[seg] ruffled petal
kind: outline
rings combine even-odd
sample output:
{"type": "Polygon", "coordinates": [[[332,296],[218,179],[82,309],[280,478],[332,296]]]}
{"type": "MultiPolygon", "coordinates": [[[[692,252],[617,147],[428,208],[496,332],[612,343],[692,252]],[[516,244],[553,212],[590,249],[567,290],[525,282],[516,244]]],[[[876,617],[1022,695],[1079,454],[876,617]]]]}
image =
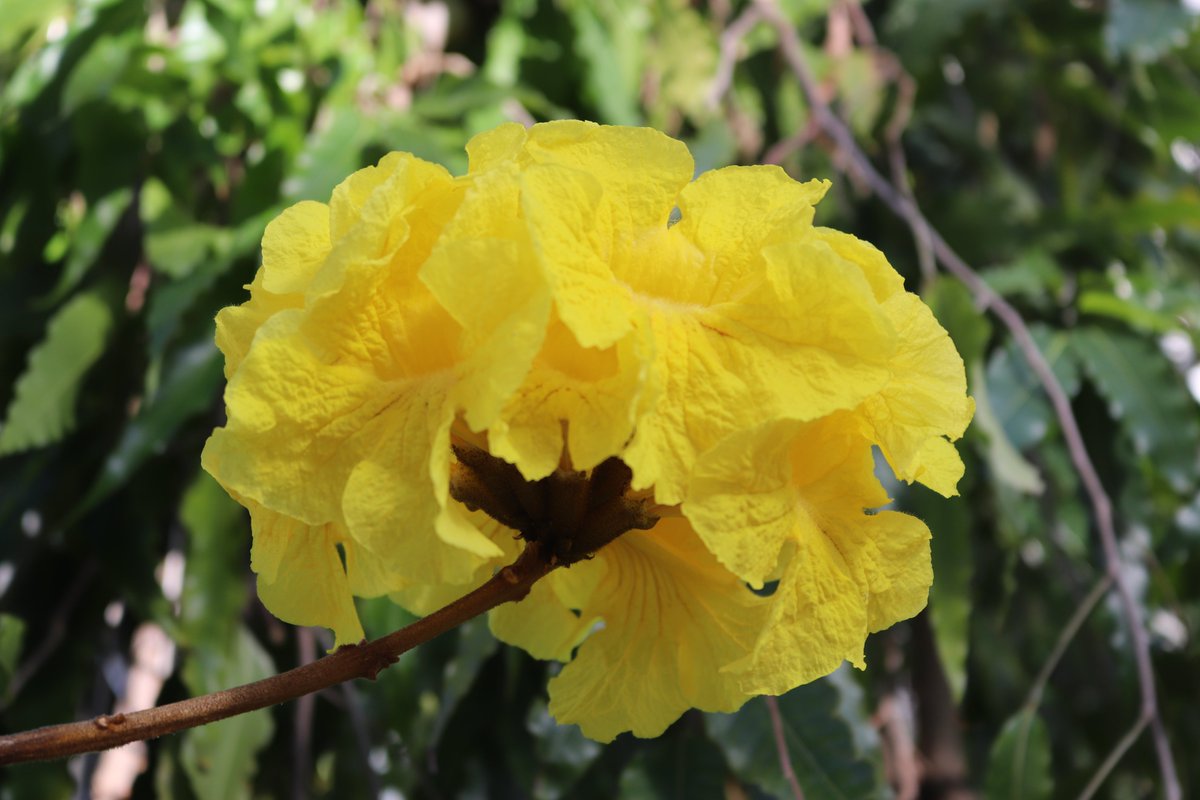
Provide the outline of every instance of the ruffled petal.
{"type": "MultiPolygon", "coordinates": [[[[304,330],[314,348],[328,361],[359,362],[385,378],[450,368],[460,360],[461,328],[419,281],[419,273],[441,232],[461,202],[463,189],[441,169],[404,154],[391,154],[370,170],[377,181],[358,212],[357,223],[345,229],[307,291],[304,330]]],[[[331,210],[350,204],[350,199],[332,203],[331,210]]],[[[366,190],[360,186],[355,192],[345,191],[356,198],[366,190]]],[[[353,175],[346,183],[360,183],[353,175]]]]}
{"type": "Polygon", "coordinates": [[[520,155],[521,150],[527,139],[527,129],[519,123],[511,122],[502,124],[494,129],[480,133],[471,138],[466,146],[469,162],[468,175],[477,175],[498,167],[514,164],[520,155]]]}
{"type": "Polygon", "coordinates": [[[469,532],[482,534],[494,545],[499,555],[489,558],[471,558],[476,567],[464,580],[438,582],[430,574],[417,581],[407,581],[404,586],[390,592],[389,597],[400,606],[417,615],[427,615],[466,595],[490,579],[496,570],[515,561],[524,545],[516,538],[516,532],[502,525],[482,512],[468,512],[458,504],[450,504],[444,517],[452,517],[469,532]]]}
{"type": "Polygon", "coordinates": [[[610,246],[618,246],[621,238],[641,228],[665,228],[680,191],[693,178],[695,166],[691,154],[683,143],[651,128],[604,126],[578,121],[559,121],[532,126],[524,147],[528,159],[534,164],[563,167],[590,175],[601,188],[600,216],[592,226],[608,232],[610,246]]]}
{"type": "Polygon", "coordinates": [[[375,375],[353,364],[328,364],[317,357],[299,331],[303,312],[291,310],[278,313],[261,327],[252,348],[226,388],[227,426],[216,431],[207,443],[202,458],[205,468],[231,491],[305,523],[317,525],[341,520],[341,496],[347,476],[377,436],[382,413],[395,403],[402,387],[379,380],[375,375]]]}
{"type": "Polygon", "coordinates": [[[521,189],[522,211],[529,227],[533,250],[550,286],[559,316],[584,347],[608,348],[630,331],[633,311],[629,288],[614,278],[610,261],[613,230],[604,223],[604,188],[594,175],[578,170],[554,166],[532,166],[522,173],[521,189]]]}
{"type": "Polygon", "coordinates": [[[534,585],[526,598],[517,603],[509,603],[498,607],[489,614],[491,631],[500,640],[523,649],[535,658],[568,661],[574,648],[585,638],[598,621],[594,616],[585,617],[571,609],[556,592],[555,586],[557,574],[553,573],[534,585]]]}
{"type": "Polygon", "coordinates": [[[470,427],[478,432],[492,426],[504,403],[524,379],[544,339],[551,308],[551,291],[534,256],[519,213],[519,181],[513,165],[504,165],[470,178],[464,199],[419,274],[425,286],[465,332],[461,350],[467,358],[455,396],[470,427]]]}
{"type": "Polygon", "coordinates": [[[914,616],[925,606],[932,578],[928,529],[919,519],[896,512],[882,512],[876,515],[833,514],[826,516],[800,509],[795,518],[794,548],[774,594],[770,597],[770,617],[752,653],[728,668],[741,682],[742,689],[753,694],[779,694],[832,672],[845,660],[864,668],[863,648],[867,635],[914,616]]]}
{"type": "Polygon", "coordinates": [[[805,514],[797,514],[794,535],[795,549],[770,600],[769,616],[752,652],[728,667],[727,674],[736,677],[742,690],[749,694],[782,694],[797,686],[828,674],[848,659],[861,666],[863,646],[867,628],[867,604],[859,586],[853,579],[845,559],[832,540],[805,514]]]}
{"type": "Polygon", "coordinates": [[[632,333],[608,349],[580,348],[572,333],[556,318],[550,325],[543,347],[530,374],[506,405],[500,418],[488,431],[490,452],[516,465],[527,480],[537,480],[550,474],[559,465],[565,445],[574,469],[589,470],[611,456],[618,455],[632,435],[644,383],[647,342],[632,333]]]}
{"type": "Polygon", "coordinates": [[[765,603],[713,558],[683,519],[662,520],[651,532],[629,532],[600,551],[594,560],[570,567],[589,569],[594,562],[604,561],[609,578],[599,583],[582,611],[583,616],[598,614],[605,626],[584,641],[574,659],[550,683],[550,711],[560,723],[578,723],[587,737],[606,743],[625,730],[645,738],[659,735],[687,708],[715,711],[735,711],[749,696],[738,687],[738,680],[721,669],[748,653],[764,620],[765,603]]]}
{"type": "Polygon", "coordinates": [[[775,419],[813,419],[840,409],[852,408],[881,388],[888,377],[887,365],[894,346],[892,330],[859,270],[823,246],[802,241],[765,250],[765,275],[758,284],[707,306],[647,302],[656,357],[650,373],[650,391],[658,401],[638,423],[637,433],[625,455],[639,488],[654,485],[658,502],[680,503],[697,457],[729,434],[775,419]]]}
{"type": "Polygon", "coordinates": [[[723,443],[702,457],[682,510],[707,546],[732,571],[755,586],[776,578],[779,582],[769,600],[770,615],[752,652],[729,668],[746,692],[778,694],[833,671],[844,659],[862,667],[864,641],[869,633],[910,617],[924,607],[932,578],[927,527],[918,519],[894,512],[870,513],[889,499],[874,475],[873,453],[852,412],[841,412],[811,423],[771,423],[723,443]]]}
{"type": "Polygon", "coordinates": [[[631,311],[628,287],[614,278],[612,264],[638,257],[641,233],[665,229],[679,193],[692,177],[694,165],[685,145],[651,129],[605,127],[570,121],[533,126],[522,150],[521,201],[534,249],[553,291],[559,314],[583,346],[604,348],[612,345],[629,332],[631,311]]]}
{"type": "Polygon", "coordinates": [[[408,153],[393,152],[387,154],[375,165],[356,171],[334,189],[329,206],[329,232],[331,240],[336,243],[354,234],[373,243],[376,249],[368,254],[372,258],[385,257],[412,237],[430,246],[440,229],[439,218],[444,222],[456,205],[461,190],[445,168],[418,158],[408,153]],[[413,211],[420,212],[419,225],[414,226],[409,223],[413,211]]]}
{"type": "Polygon", "coordinates": [[[330,222],[330,208],[325,204],[312,201],[303,201],[285,210],[267,225],[263,237],[262,287],[275,295],[304,294],[331,249],[330,222]]]}
{"type": "Polygon", "coordinates": [[[812,226],[814,207],[829,189],[829,181],[813,180],[803,183],[796,182],[777,166],[725,167],[704,173],[682,190],[679,200],[681,217],[674,231],[692,242],[709,257],[709,264],[701,272],[707,279],[702,291],[707,298],[733,296],[744,282],[761,273],[763,248],[796,238],[812,226]]]}
{"type": "Polygon", "coordinates": [[[245,304],[223,308],[216,316],[216,344],[225,357],[225,376],[227,381],[241,364],[259,328],[267,319],[284,310],[303,307],[305,292],[330,251],[329,226],[329,209],[324,204],[306,201],[285,210],[267,226],[262,243],[263,263],[249,287],[251,297],[245,304]]]}
{"type": "Polygon", "coordinates": [[[454,409],[445,402],[446,387],[435,381],[406,386],[371,429],[374,434],[370,449],[362,452],[346,481],[342,501],[344,518],[350,533],[390,569],[412,582],[464,584],[471,580],[483,562],[501,556],[503,550],[473,525],[466,513],[449,499],[450,428],[454,409]]]}
{"type": "Polygon", "coordinates": [[[262,285],[263,273],[261,268],[248,288],[251,294],[250,299],[242,305],[225,307],[217,313],[215,321],[215,343],[225,357],[224,374],[227,381],[232,378],[244,359],[258,330],[269,319],[280,312],[303,307],[303,296],[298,294],[277,295],[265,290],[262,285]]]}
{"type": "MultiPolygon", "coordinates": [[[[866,524],[853,527],[840,537],[843,541],[858,536],[863,544],[854,548],[854,562],[860,584],[867,586],[870,596],[868,607],[868,630],[874,632],[886,629],[900,621],[912,618],[926,606],[933,578],[930,548],[931,533],[923,521],[913,516],[891,511],[884,511],[866,518],[866,524]]],[[[951,535],[965,535],[964,531],[951,535]]]]}
{"type": "Polygon", "coordinates": [[[365,636],[355,608],[350,586],[337,547],[345,536],[332,525],[308,525],[264,508],[252,502],[246,502],[251,514],[253,537],[251,564],[258,577],[257,584],[260,600],[275,616],[290,624],[328,627],[335,633],[336,646],[360,642],[365,636]]]}
{"type": "Polygon", "coordinates": [[[789,453],[804,423],[786,422],[766,424],[731,435],[702,456],[697,463],[682,510],[710,551],[725,567],[758,590],[777,576],[780,555],[793,533],[796,498],[789,453]]]}
{"type": "Polygon", "coordinates": [[[904,279],[890,264],[882,253],[872,245],[850,234],[828,228],[818,227],[814,229],[814,237],[828,246],[840,257],[857,266],[871,286],[877,300],[882,303],[896,294],[904,291],[904,279]]]}
{"type": "Polygon", "coordinates": [[[937,322],[929,308],[915,294],[899,293],[888,299],[883,307],[897,332],[898,348],[889,365],[891,376],[883,389],[864,403],[860,412],[868,435],[880,448],[898,477],[909,482],[918,481],[946,496],[956,495],[955,486],[963,471],[961,461],[946,438],[952,441],[961,437],[974,412],[974,401],[966,395],[965,367],[950,338],[937,322]]]}

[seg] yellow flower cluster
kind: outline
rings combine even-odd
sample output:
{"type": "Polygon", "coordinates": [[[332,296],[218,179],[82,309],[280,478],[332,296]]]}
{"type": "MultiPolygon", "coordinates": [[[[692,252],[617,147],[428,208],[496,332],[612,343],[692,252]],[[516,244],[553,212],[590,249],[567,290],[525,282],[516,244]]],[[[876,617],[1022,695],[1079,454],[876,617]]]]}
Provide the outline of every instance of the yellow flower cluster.
{"type": "Polygon", "coordinates": [[[220,312],[216,339],[226,358],[228,423],[207,442],[203,465],[250,511],[254,530],[252,561],[263,603],[285,621],[333,628],[340,644],[362,638],[353,598],[386,595],[422,614],[478,585],[523,546],[504,525],[455,501],[448,490],[455,444],[482,448],[536,482],[565,464],[582,472],[619,457],[661,520],[651,530],[630,530],[587,559],[550,573],[522,602],[495,609],[490,622],[497,636],[539,657],[569,662],[550,683],[551,712],[601,741],[624,731],[654,737],[689,707],[729,712],[757,693],[780,693],[830,672],[846,659],[861,666],[865,637],[921,610],[932,578],[926,525],[914,517],[877,509],[889,500],[874,474],[873,445],[899,476],[951,496],[963,467],[953,446],[972,416],[962,362],[945,332],[878,251],[854,237],[811,224],[827,182],[796,183],[775,167],[729,167],[694,177],[686,146],[653,130],[557,121],[532,128],[504,125],[469,142],[469,172],[460,178],[408,154],[393,153],[338,185],[329,203],[300,202],[269,225],[248,303],[220,312]]]}

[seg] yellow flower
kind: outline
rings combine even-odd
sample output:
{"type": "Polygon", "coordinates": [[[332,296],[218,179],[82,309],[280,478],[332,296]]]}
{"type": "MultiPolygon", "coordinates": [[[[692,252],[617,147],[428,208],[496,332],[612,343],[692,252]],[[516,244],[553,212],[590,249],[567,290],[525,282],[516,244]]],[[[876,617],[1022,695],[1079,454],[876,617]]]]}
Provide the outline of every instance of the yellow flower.
{"type": "MultiPolygon", "coordinates": [[[[348,559],[362,549],[376,574],[357,593],[370,596],[424,581],[464,582],[504,550],[478,529],[461,506],[449,500],[450,428],[459,413],[494,417],[505,396],[522,380],[541,338],[539,329],[525,343],[509,329],[465,332],[421,282],[417,273],[460,206],[473,203],[473,186],[407,154],[392,154],[337,186],[329,205],[307,202],[290,208],[269,226],[263,240],[263,262],[246,305],[223,310],[217,320],[217,341],[226,356],[228,423],[206,443],[203,466],[255,513],[256,548],[288,553],[284,568],[329,576],[340,546],[348,559]],[[489,348],[504,348],[506,358],[494,358],[489,348]]],[[[295,589],[264,592],[267,604],[285,619],[334,627],[340,644],[362,638],[345,583],[336,612],[332,603],[323,619],[297,583],[295,589]]]]}
{"type": "MultiPolygon", "coordinates": [[[[895,346],[893,331],[861,268],[818,240],[812,227],[813,207],[829,185],[823,182],[795,183],[776,167],[726,168],[692,179],[694,164],[684,145],[650,129],[602,127],[582,122],[562,122],[525,129],[512,124],[475,138],[471,146],[473,171],[477,156],[488,165],[517,164],[522,210],[535,257],[552,292],[556,313],[577,347],[618,351],[611,356],[609,375],[625,372],[624,391],[640,390],[629,425],[620,432],[633,438],[620,454],[633,470],[635,488],[653,488],[659,503],[681,502],[686,480],[697,456],[735,430],[780,417],[811,419],[857,405],[884,385],[895,346]],[[644,387],[632,374],[644,370],[644,387]]],[[[543,433],[541,449],[512,440],[507,431],[499,452],[531,478],[541,477],[557,462],[558,442],[543,433]]],[[[511,416],[531,418],[527,406],[539,403],[537,373],[512,403],[511,416]]],[[[574,382],[577,407],[592,407],[595,394],[614,399],[591,382],[574,382]]],[[[572,461],[587,468],[616,451],[579,453],[571,450],[572,461]]],[[[475,290],[464,273],[451,290],[458,295],[475,290]]],[[[567,414],[569,432],[576,417],[567,414]]]]}
{"type": "Polygon", "coordinates": [[[562,122],[499,128],[471,140],[469,173],[458,178],[405,154],[393,154],[338,186],[329,204],[301,203],[270,225],[248,303],[219,314],[217,342],[226,356],[228,422],[205,447],[204,464],[251,512],[260,597],[285,621],[331,626],[342,644],[362,637],[352,598],[383,595],[424,614],[481,583],[528,541],[539,541],[566,564],[535,585],[527,599],[491,612],[495,635],[540,657],[568,662],[549,686],[552,713],[604,741],[623,731],[654,737],[688,708],[731,712],[752,695],[783,692],[849,661],[862,666],[865,637],[921,609],[931,580],[927,529],[918,519],[878,509],[889,501],[874,475],[873,447],[878,447],[899,477],[951,495],[963,468],[953,446],[973,414],[960,360],[945,333],[879,252],[850,236],[812,225],[826,182],[797,183],[774,167],[729,167],[693,178],[694,165],[684,145],[652,130],[562,122]]]}

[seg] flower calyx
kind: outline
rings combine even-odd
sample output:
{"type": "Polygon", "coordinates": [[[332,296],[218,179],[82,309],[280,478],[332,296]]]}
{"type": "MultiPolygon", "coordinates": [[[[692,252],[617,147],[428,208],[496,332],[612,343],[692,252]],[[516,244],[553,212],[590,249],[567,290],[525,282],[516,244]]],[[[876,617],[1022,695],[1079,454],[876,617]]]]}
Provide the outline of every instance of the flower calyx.
{"type": "Polygon", "coordinates": [[[631,529],[649,530],[659,518],[650,512],[651,498],[630,492],[631,470],[618,458],[608,458],[589,472],[575,470],[565,463],[547,477],[534,481],[527,481],[515,466],[477,447],[456,443],[452,448],[456,458],[450,470],[450,495],[471,510],[480,510],[517,532],[526,542],[537,543],[548,553],[552,565],[568,565],[589,558],[604,545],[631,529]]]}

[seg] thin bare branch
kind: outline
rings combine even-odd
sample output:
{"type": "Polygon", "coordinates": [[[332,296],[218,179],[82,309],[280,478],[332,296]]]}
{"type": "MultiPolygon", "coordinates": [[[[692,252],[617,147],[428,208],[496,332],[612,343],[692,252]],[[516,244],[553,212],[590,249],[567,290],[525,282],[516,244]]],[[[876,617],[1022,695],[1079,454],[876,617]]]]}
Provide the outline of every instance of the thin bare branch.
{"type": "Polygon", "coordinates": [[[790,787],[794,800],[804,800],[804,794],[792,766],[787,746],[782,718],[777,699],[773,696],[763,696],[771,721],[772,731],[782,772],[790,787]]]}
{"type": "Polygon", "coordinates": [[[1039,707],[1046,687],[1054,671],[1069,645],[1097,605],[1111,587],[1113,582],[1111,575],[1106,574],[1097,583],[1079,605],[1061,632],[1053,649],[1043,665],[1031,688],[1024,705],[1029,711],[1035,711],[1039,707]]]}
{"type": "Polygon", "coordinates": [[[88,561],[76,575],[65,592],[51,619],[46,635],[25,661],[16,668],[0,701],[0,709],[5,708],[20,692],[28,680],[34,676],[62,642],[69,628],[68,624],[78,602],[98,572],[97,561],[88,561]]]}
{"type": "MultiPolygon", "coordinates": [[[[297,699],[294,709],[294,722],[292,734],[292,800],[309,800],[312,774],[312,736],[316,694],[307,694],[297,699]]],[[[298,662],[301,667],[314,662],[317,656],[316,635],[311,627],[299,627],[295,629],[298,662]]]]}
{"type": "Polygon", "coordinates": [[[1102,763],[1078,797],[1078,800],[1090,800],[1102,785],[1116,765],[1140,736],[1151,720],[1144,714],[1141,714],[1130,729],[1116,744],[1102,763]]]}
{"type": "Polygon", "coordinates": [[[515,563],[501,570],[482,586],[454,602],[404,628],[373,641],[341,648],[332,654],[304,666],[249,684],[133,713],[103,715],[90,720],[47,727],[0,737],[0,765],[61,758],[82,753],[108,749],[133,741],[149,739],[285,702],[355,678],[374,679],[380,671],[394,663],[402,653],[503,603],[523,599],[532,584],[553,569],[540,544],[530,542],[515,563]]]}
{"type": "Polygon", "coordinates": [[[752,5],[740,14],[720,35],[718,68],[711,87],[708,102],[710,110],[718,108],[731,87],[735,67],[739,57],[740,45],[745,37],[762,19],[761,11],[752,5]]]}
{"type": "Polygon", "coordinates": [[[773,0],[756,0],[755,5],[779,33],[782,53],[808,101],[813,119],[834,143],[850,169],[898,216],[927,239],[939,263],[968,287],[980,305],[989,309],[1005,325],[1047,394],[1059,423],[1072,461],[1088,496],[1108,572],[1117,590],[1125,623],[1129,630],[1140,689],[1141,711],[1132,733],[1148,726],[1153,736],[1166,800],[1182,800],[1178,775],[1158,706],[1148,635],[1133,592],[1123,574],[1123,562],[1114,525],[1112,505],[1089,454],[1068,398],[1017,309],[998,294],[956,253],[924,216],[915,201],[902,193],[875,168],[843,121],[825,103],[811,72],[798,37],[773,0]]]}

